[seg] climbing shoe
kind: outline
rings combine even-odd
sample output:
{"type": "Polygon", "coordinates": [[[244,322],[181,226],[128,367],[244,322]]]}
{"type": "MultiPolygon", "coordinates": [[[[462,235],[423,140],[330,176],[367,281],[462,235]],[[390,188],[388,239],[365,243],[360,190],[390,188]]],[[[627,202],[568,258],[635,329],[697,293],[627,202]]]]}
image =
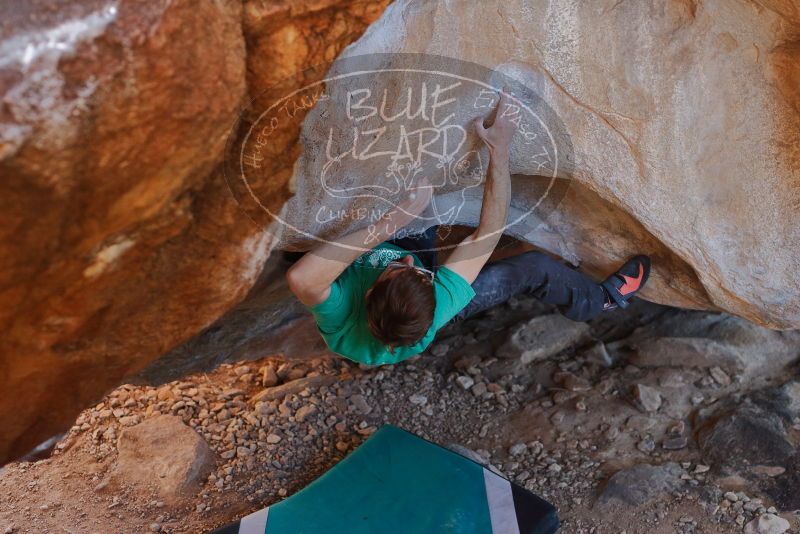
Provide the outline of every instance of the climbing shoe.
{"type": "Polygon", "coordinates": [[[642,255],[637,255],[626,262],[620,269],[605,280],[601,284],[607,294],[608,300],[603,310],[611,310],[617,307],[625,308],[629,305],[629,301],[645,284],[649,276],[650,270],[650,260],[648,256],[642,255]]]}

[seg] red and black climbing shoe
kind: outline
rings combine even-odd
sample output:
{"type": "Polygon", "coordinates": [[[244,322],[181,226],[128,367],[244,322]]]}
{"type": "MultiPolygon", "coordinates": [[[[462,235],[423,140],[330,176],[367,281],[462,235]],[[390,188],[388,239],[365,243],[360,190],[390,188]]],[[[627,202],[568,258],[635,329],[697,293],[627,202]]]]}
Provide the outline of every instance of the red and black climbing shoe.
{"type": "Polygon", "coordinates": [[[618,271],[607,278],[601,285],[605,290],[610,300],[606,303],[605,310],[609,310],[614,309],[618,306],[625,309],[629,304],[629,300],[644,286],[648,279],[650,271],[650,260],[648,256],[642,255],[637,255],[626,262],[618,271]]]}

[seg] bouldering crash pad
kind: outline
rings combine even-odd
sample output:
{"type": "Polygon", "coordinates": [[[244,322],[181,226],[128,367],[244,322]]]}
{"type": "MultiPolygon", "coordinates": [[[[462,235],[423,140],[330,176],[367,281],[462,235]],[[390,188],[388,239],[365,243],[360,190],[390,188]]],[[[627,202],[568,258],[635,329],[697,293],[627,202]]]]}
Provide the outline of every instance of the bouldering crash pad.
{"type": "Polygon", "coordinates": [[[346,458],[303,490],[280,502],[251,514],[234,523],[216,530],[213,534],[317,534],[394,532],[401,533],[435,533],[550,534],[558,531],[559,523],[555,508],[549,503],[469,459],[393,426],[386,425],[346,458]]]}

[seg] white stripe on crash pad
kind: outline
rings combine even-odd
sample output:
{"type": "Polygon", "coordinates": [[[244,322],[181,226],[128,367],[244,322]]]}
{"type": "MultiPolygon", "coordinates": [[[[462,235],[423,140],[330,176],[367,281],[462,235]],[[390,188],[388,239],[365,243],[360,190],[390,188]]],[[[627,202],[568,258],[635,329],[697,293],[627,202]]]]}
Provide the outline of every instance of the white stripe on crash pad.
{"type": "Polygon", "coordinates": [[[485,487],[493,534],[520,534],[516,516],[511,485],[509,481],[484,468],[483,470],[485,487]]]}
{"type": "Polygon", "coordinates": [[[266,529],[269,507],[268,507],[241,518],[239,527],[238,534],[264,534],[266,529]]]}

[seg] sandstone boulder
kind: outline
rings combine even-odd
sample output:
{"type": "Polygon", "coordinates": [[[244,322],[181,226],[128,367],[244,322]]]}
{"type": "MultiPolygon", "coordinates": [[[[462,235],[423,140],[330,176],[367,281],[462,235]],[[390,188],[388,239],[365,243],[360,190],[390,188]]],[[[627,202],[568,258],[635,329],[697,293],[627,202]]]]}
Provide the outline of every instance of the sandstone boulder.
{"type": "Polygon", "coordinates": [[[219,175],[213,175],[245,88],[244,43],[240,26],[241,6],[233,1],[202,3],[180,0],[168,3],[110,2],[58,2],[43,11],[37,3],[14,1],[0,7],[3,30],[0,34],[0,176],[0,331],[0,373],[5,392],[0,404],[0,462],[23,453],[70,424],[77,413],[133,371],[209,322],[244,294],[244,284],[254,279],[268,242],[256,232],[235,227],[234,210],[220,201],[226,191],[219,175]]]}
{"type": "Polygon", "coordinates": [[[491,107],[486,91],[508,84],[541,122],[515,138],[510,169],[515,176],[511,219],[522,217],[508,232],[581,265],[596,276],[606,275],[625,258],[640,251],[653,256],[655,269],[644,298],[693,308],[722,309],[776,329],[800,327],[800,211],[797,207],[800,190],[800,13],[788,3],[735,3],[719,0],[653,2],[531,2],[505,0],[440,2],[399,0],[350,48],[329,75],[340,77],[326,85],[327,99],[318,101],[303,127],[303,150],[292,178],[297,194],[286,208],[286,244],[306,249],[318,241],[311,234],[328,237],[371,224],[371,211],[394,204],[404,188],[426,175],[435,187],[434,213],[427,213],[425,222],[476,223],[481,193],[479,170],[487,158],[467,124],[491,107]],[[347,75],[358,65],[369,67],[369,77],[347,75]],[[427,103],[421,98],[427,78],[427,103]],[[429,72],[418,76],[414,65],[429,72]]]}
{"type": "MultiPolygon", "coordinates": [[[[256,96],[303,65],[326,65],[378,15],[386,2],[349,1],[263,2],[173,0],[169,2],[35,1],[13,0],[0,6],[0,277],[0,379],[5,391],[0,403],[0,465],[69,427],[77,413],[121,381],[212,323],[243,298],[257,278],[275,241],[265,227],[253,224],[231,195],[220,162],[246,92],[256,96]]],[[[286,184],[294,162],[297,134],[281,137],[279,153],[264,181],[271,207],[280,207],[289,195],[286,184]]],[[[313,69],[303,79],[313,79],[313,69]]]]}
{"type": "Polygon", "coordinates": [[[111,477],[118,484],[134,484],[146,487],[153,485],[157,487],[161,498],[172,500],[189,496],[200,487],[201,483],[215,467],[214,453],[200,435],[185,424],[179,417],[168,415],[161,415],[134,426],[123,429],[118,441],[118,458],[111,477]]]}

